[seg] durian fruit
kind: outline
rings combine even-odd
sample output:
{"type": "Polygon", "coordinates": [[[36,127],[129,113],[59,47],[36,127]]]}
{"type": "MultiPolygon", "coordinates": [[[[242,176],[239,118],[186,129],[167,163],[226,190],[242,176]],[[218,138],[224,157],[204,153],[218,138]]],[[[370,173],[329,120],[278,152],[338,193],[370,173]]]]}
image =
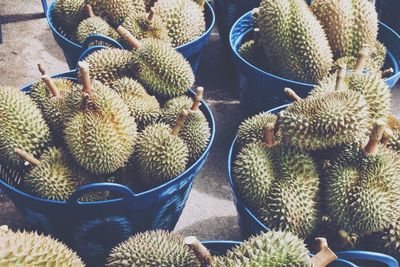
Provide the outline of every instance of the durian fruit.
{"type": "Polygon", "coordinates": [[[134,80],[130,78],[125,77],[115,81],[110,84],[110,87],[117,92],[124,101],[128,107],[132,117],[134,117],[138,125],[142,128],[151,123],[155,121],[159,118],[161,112],[160,105],[156,98],[148,94],[141,84],[134,80]]]}
{"type": "Polygon", "coordinates": [[[247,41],[241,45],[238,51],[239,53],[245,60],[259,68],[263,69],[267,68],[264,63],[265,55],[261,46],[260,47],[259,35],[260,29],[255,27],[254,32],[254,39],[247,41]]]}
{"type": "Polygon", "coordinates": [[[29,96],[19,90],[19,88],[0,86],[0,164],[9,165],[15,167],[20,167],[23,163],[18,156],[15,155],[14,150],[17,148],[23,149],[35,156],[40,156],[41,154],[52,141],[52,139],[49,128],[44,120],[40,110],[29,96]]]}
{"type": "Polygon", "coordinates": [[[371,133],[369,143],[361,150],[359,144],[349,145],[331,165],[327,171],[326,180],[326,201],[328,214],[334,223],[347,233],[354,233],[360,236],[368,235],[374,232],[381,231],[388,227],[391,223],[395,221],[400,213],[400,159],[399,155],[379,144],[381,139],[385,124],[383,120],[378,120],[371,133]]]}
{"type": "Polygon", "coordinates": [[[110,88],[99,83],[91,83],[89,76],[89,66],[83,62],[78,63],[83,83],[83,90],[76,90],[71,92],[66,103],[67,109],[76,111],[69,113],[70,118],[66,119],[64,134],[65,142],[74,159],[85,169],[90,172],[97,174],[110,174],[125,166],[132,154],[133,154],[137,131],[137,127],[134,118],[130,116],[129,108],[127,106],[118,94],[110,88]]]}
{"type": "Polygon", "coordinates": [[[8,267],[17,266],[29,266],[34,267],[47,266],[84,267],[85,265],[78,255],[65,245],[49,236],[41,235],[35,232],[30,232],[20,231],[14,232],[5,225],[0,226],[0,266],[8,267]]]}
{"type": "MultiPolygon", "coordinates": [[[[22,150],[16,148],[16,154],[28,162],[33,168],[27,173],[23,179],[24,184],[26,184],[33,193],[44,198],[57,201],[64,201],[68,200],[72,193],[80,187],[95,181],[96,180],[88,178],[86,174],[75,165],[64,151],[58,148],[51,147],[46,151],[44,152],[39,160],[22,150]]],[[[99,194],[85,194],[79,201],[92,201],[103,200],[107,197],[103,194],[97,193],[99,194]]]]}
{"type": "Polygon", "coordinates": [[[275,124],[277,120],[277,116],[271,113],[265,112],[258,114],[244,120],[239,126],[237,133],[237,141],[240,146],[244,146],[250,143],[255,142],[261,142],[264,137],[264,126],[269,123],[275,124]]]}
{"type": "Polygon", "coordinates": [[[307,4],[304,0],[289,0],[285,1],[277,0],[262,0],[255,22],[255,27],[260,28],[260,44],[264,49],[266,65],[270,67],[267,70],[275,74],[297,81],[315,84],[320,79],[328,74],[333,62],[333,56],[327,39],[321,25],[311,12],[307,4]]]}
{"type": "Polygon", "coordinates": [[[203,14],[204,2],[202,6],[195,1],[191,0],[157,0],[154,5],[154,10],[156,15],[161,17],[162,21],[167,28],[171,39],[173,47],[176,47],[192,41],[205,32],[205,26],[206,28],[204,13],[203,14]]]}
{"type": "Polygon", "coordinates": [[[384,230],[373,237],[377,236],[378,241],[374,238],[373,242],[376,246],[376,250],[381,252],[386,253],[396,258],[400,258],[400,222],[399,217],[398,219],[392,222],[389,227],[388,227],[384,230]]]}
{"type": "Polygon", "coordinates": [[[137,234],[113,248],[107,260],[106,267],[133,266],[159,266],[161,267],[176,266],[200,267],[201,266],[195,254],[189,247],[184,244],[184,238],[178,234],[173,233],[163,230],[154,230],[137,234]]]}
{"type": "Polygon", "coordinates": [[[142,178],[143,184],[150,186],[155,186],[160,184],[179,175],[185,171],[189,156],[189,151],[187,146],[183,140],[178,135],[188,115],[188,111],[183,111],[177,119],[175,125],[172,129],[166,123],[157,123],[146,127],[140,135],[138,141],[136,148],[136,153],[134,159],[134,164],[142,178]]]}
{"type": "Polygon", "coordinates": [[[73,34],[80,22],[84,19],[85,15],[85,9],[84,11],[85,4],[85,0],[57,0],[54,4],[54,9],[52,14],[52,18],[53,18],[57,26],[61,28],[62,32],[69,34],[73,34]]]}
{"type": "Polygon", "coordinates": [[[125,77],[132,77],[134,73],[134,63],[133,65],[134,55],[130,51],[114,48],[109,48],[107,49],[102,49],[91,54],[83,60],[90,65],[91,72],[90,70],[91,79],[97,80],[106,85],[118,79],[125,77]]]}
{"type": "Polygon", "coordinates": [[[139,42],[131,33],[121,26],[116,29],[126,41],[134,48],[133,55],[137,73],[136,74],[139,81],[152,93],[159,97],[168,99],[174,97],[185,94],[194,83],[195,78],[189,62],[179,53],[165,42],[154,39],[143,39],[139,42]]]}
{"type": "Polygon", "coordinates": [[[326,33],[335,58],[338,58],[346,56],[356,56],[363,44],[374,47],[377,40],[378,26],[378,16],[374,5],[371,1],[359,0],[317,0],[312,2],[310,8],[313,13],[321,23],[326,33]]]}

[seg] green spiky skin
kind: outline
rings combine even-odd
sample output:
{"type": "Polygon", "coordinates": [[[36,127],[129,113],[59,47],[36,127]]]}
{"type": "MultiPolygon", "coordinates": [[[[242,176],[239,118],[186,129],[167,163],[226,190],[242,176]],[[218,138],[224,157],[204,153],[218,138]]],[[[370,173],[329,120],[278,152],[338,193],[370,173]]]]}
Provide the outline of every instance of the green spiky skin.
{"type": "Polygon", "coordinates": [[[50,130],[45,121],[40,110],[29,96],[22,92],[18,88],[10,87],[0,87],[0,163],[13,166],[14,167],[19,167],[23,165],[23,161],[15,153],[16,148],[22,149],[35,156],[39,156],[43,151],[51,142],[50,130]]]}
{"type": "Polygon", "coordinates": [[[0,226],[0,266],[30,266],[34,267],[55,266],[65,266],[84,267],[85,265],[75,252],[74,252],[62,243],[48,236],[40,235],[35,232],[30,232],[20,231],[14,232],[5,225],[0,226]]]}
{"type": "Polygon", "coordinates": [[[98,80],[104,84],[108,84],[113,81],[123,77],[132,77],[134,74],[134,66],[133,61],[134,55],[130,51],[114,48],[110,48],[108,49],[103,49],[95,52],[86,57],[84,61],[88,63],[90,67],[90,75],[91,79],[98,80]]]}
{"type": "Polygon", "coordinates": [[[392,222],[397,219],[399,213],[400,189],[400,159],[398,155],[392,151],[381,146],[378,147],[378,152],[373,155],[367,155],[357,144],[344,149],[340,157],[333,162],[327,173],[326,199],[327,207],[330,216],[335,223],[345,231],[349,233],[355,233],[361,236],[384,230],[392,222]]]}
{"type": "Polygon", "coordinates": [[[158,0],[154,5],[156,15],[159,15],[169,31],[169,35],[172,40],[172,45],[175,47],[185,44],[195,39],[205,32],[205,17],[202,8],[198,4],[191,0],[158,0]]]}
{"type": "Polygon", "coordinates": [[[378,17],[374,5],[370,1],[360,0],[317,0],[312,2],[311,6],[311,10],[321,23],[326,33],[335,58],[338,58],[346,56],[357,56],[363,44],[367,44],[370,48],[374,47],[377,39],[378,27],[378,17]]]}
{"type": "Polygon", "coordinates": [[[260,11],[254,24],[260,29],[260,44],[264,49],[266,63],[268,70],[278,75],[298,81],[314,84],[323,77],[328,74],[333,62],[333,57],[326,37],[321,25],[311,12],[305,1],[301,0],[291,0],[287,1],[275,0],[262,0],[260,7],[260,11]]]}
{"type": "Polygon", "coordinates": [[[74,159],[84,168],[88,171],[97,174],[109,174],[126,165],[133,152],[136,139],[137,127],[134,118],[130,116],[130,112],[128,107],[117,93],[110,88],[99,83],[92,83],[93,90],[88,97],[84,97],[82,92],[77,90],[70,93],[69,100],[65,102],[68,110],[76,111],[69,113],[70,117],[65,119],[65,128],[64,132],[65,142],[74,159]]]}
{"type": "Polygon", "coordinates": [[[106,267],[129,266],[157,266],[162,267],[177,266],[200,267],[200,265],[195,254],[189,247],[184,244],[184,240],[182,236],[162,230],[156,230],[137,234],[131,237],[127,240],[113,248],[107,260],[106,267]]]}
{"type": "Polygon", "coordinates": [[[288,232],[274,231],[270,231],[257,236],[253,237],[228,252],[226,256],[215,258],[212,264],[213,267],[218,267],[222,266],[229,267],[234,267],[238,266],[245,267],[259,266],[268,267],[309,267],[313,266],[310,258],[308,254],[309,252],[303,241],[294,235],[288,232]]]}
{"type": "Polygon", "coordinates": [[[190,65],[186,59],[166,43],[159,40],[151,39],[141,39],[141,48],[133,51],[134,59],[137,69],[137,75],[139,80],[149,91],[157,96],[168,99],[174,97],[185,94],[194,83],[195,78],[190,65]]]}
{"type": "Polygon", "coordinates": [[[84,19],[85,15],[85,0],[57,0],[54,5],[54,9],[52,15],[53,18],[57,26],[61,28],[61,30],[68,34],[74,33],[76,29],[80,22],[84,19]]]}
{"type": "MultiPolygon", "coordinates": [[[[65,152],[60,149],[54,148],[50,148],[43,153],[40,159],[41,164],[35,167],[24,177],[24,181],[32,191],[32,192],[41,197],[52,200],[61,201],[67,201],[73,192],[81,186],[94,182],[94,179],[90,179],[76,166],[71,161],[65,152]]],[[[106,196],[103,194],[87,194],[79,201],[89,201],[104,200],[106,196]]]]}
{"type": "Polygon", "coordinates": [[[165,102],[164,106],[163,104],[162,115],[163,121],[171,125],[175,123],[176,119],[180,113],[184,110],[190,110],[193,104],[193,100],[189,97],[185,95],[182,95],[169,100],[165,102]]]}
{"type": "Polygon", "coordinates": [[[189,154],[188,147],[181,138],[170,133],[171,129],[167,124],[160,123],[147,126],[139,137],[138,143],[136,148],[135,163],[143,179],[143,183],[149,186],[154,186],[173,178],[184,172],[188,162],[189,154]]]}
{"type": "Polygon", "coordinates": [[[255,45],[254,40],[251,40],[244,43],[240,46],[239,51],[240,55],[247,61],[253,65],[259,68],[264,69],[269,68],[265,65],[264,58],[265,60],[265,55],[262,48],[261,50],[260,47],[255,45]]]}
{"type": "Polygon", "coordinates": [[[271,123],[275,124],[277,119],[276,115],[269,113],[261,113],[247,119],[241,123],[238,129],[237,136],[237,141],[239,145],[243,146],[250,143],[255,142],[262,142],[264,138],[264,131],[263,129],[266,124],[271,123]]]}
{"type": "Polygon", "coordinates": [[[400,153],[400,130],[398,129],[394,130],[393,131],[393,136],[390,137],[388,142],[387,145],[388,148],[393,150],[399,153],[400,153]]]}
{"type": "Polygon", "coordinates": [[[390,226],[385,229],[385,230],[378,234],[380,242],[376,242],[376,239],[374,243],[378,243],[377,250],[390,255],[398,259],[400,258],[400,221],[398,218],[396,221],[392,222],[390,226]]]}
{"type": "Polygon", "coordinates": [[[294,103],[281,112],[278,121],[280,127],[283,142],[307,150],[319,150],[333,148],[342,144],[365,139],[367,134],[369,119],[368,106],[363,96],[357,92],[348,90],[329,92],[315,97],[311,97],[294,103]]]}
{"type": "MultiPolygon", "coordinates": [[[[78,42],[81,44],[84,42],[89,35],[97,34],[98,35],[104,35],[114,39],[118,41],[120,39],[119,36],[118,32],[113,28],[104,20],[100,17],[96,16],[92,17],[91,17],[84,20],[78,25],[77,30],[75,36],[78,42]]],[[[106,43],[102,42],[97,42],[93,44],[90,45],[103,45],[106,43]]]]}
{"type": "Polygon", "coordinates": [[[125,77],[115,81],[109,86],[116,91],[124,101],[127,105],[131,113],[131,116],[134,117],[139,126],[143,129],[147,125],[155,121],[159,118],[161,111],[159,103],[155,97],[148,95],[142,85],[136,81],[130,78],[125,77]]]}

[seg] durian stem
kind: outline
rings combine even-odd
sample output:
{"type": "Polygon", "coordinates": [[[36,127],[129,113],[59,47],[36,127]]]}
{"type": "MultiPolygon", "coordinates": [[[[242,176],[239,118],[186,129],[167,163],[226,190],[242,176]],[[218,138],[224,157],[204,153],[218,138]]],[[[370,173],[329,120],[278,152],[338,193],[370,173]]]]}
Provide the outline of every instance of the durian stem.
{"type": "Polygon", "coordinates": [[[188,246],[190,247],[202,264],[202,266],[209,266],[212,262],[212,256],[211,254],[205,246],[201,244],[201,242],[194,236],[189,236],[184,239],[184,243],[188,246]]]}
{"type": "Polygon", "coordinates": [[[394,72],[393,68],[387,68],[389,69],[384,69],[386,70],[382,71],[382,76],[380,77],[385,78],[391,76],[394,72]]]}
{"type": "Polygon", "coordinates": [[[345,86],[345,78],[347,69],[345,64],[340,64],[337,73],[336,85],[335,90],[337,91],[344,90],[345,86]]]}
{"type": "Polygon", "coordinates": [[[285,89],[284,87],[284,91],[286,95],[294,101],[297,102],[302,100],[302,98],[295,93],[292,89],[286,87],[285,89]]]}
{"type": "Polygon", "coordinates": [[[311,258],[311,262],[313,266],[314,267],[324,267],[326,266],[333,261],[337,259],[337,257],[335,253],[328,247],[328,244],[325,238],[315,238],[318,243],[319,247],[319,251],[315,256],[311,258]]]}
{"type": "Polygon", "coordinates": [[[383,132],[382,138],[381,138],[380,142],[386,146],[389,141],[394,134],[392,130],[389,128],[385,127],[385,128],[383,132]]]}
{"type": "Polygon", "coordinates": [[[259,30],[259,28],[255,28],[254,31],[254,43],[256,47],[259,43],[260,28],[259,30]]]}
{"type": "Polygon", "coordinates": [[[382,137],[385,127],[385,121],[381,119],[379,120],[377,120],[371,132],[368,144],[366,145],[364,149],[365,153],[370,154],[375,154],[377,151],[379,142],[381,141],[382,137]]]}
{"type": "Polygon", "coordinates": [[[183,110],[179,115],[176,121],[174,126],[171,131],[171,134],[177,136],[180,130],[183,126],[185,121],[188,116],[189,112],[187,110],[183,110]]]}
{"type": "Polygon", "coordinates": [[[146,22],[150,24],[151,24],[154,18],[155,12],[154,7],[152,7],[149,12],[148,17],[147,15],[146,22]]]}
{"type": "Polygon", "coordinates": [[[194,111],[198,110],[198,109],[201,104],[201,103],[203,96],[204,88],[202,87],[197,87],[196,92],[196,93],[193,104],[192,105],[191,110],[194,111]]]}
{"type": "Polygon", "coordinates": [[[355,67],[354,72],[358,74],[362,72],[365,67],[366,66],[369,54],[369,49],[367,45],[365,43],[360,50],[357,56],[356,66],[355,67]]]}
{"type": "Polygon", "coordinates": [[[275,125],[272,123],[267,123],[263,128],[264,138],[264,142],[267,147],[273,147],[275,143],[274,139],[275,125]]]}
{"type": "Polygon", "coordinates": [[[85,10],[88,16],[88,17],[93,18],[91,17],[95,17],[95,16],[92,6],[89,4],[88,3],[85,7],[85,10]]]}
{"type": "Polygon", "coordinates": [[[17,148],[16,147],[15,152],[20,158],[21,158],[26,161],[31,165],[34,167],[39,166],[41,163],[41,161],[37,159],[31,154],[21,149],[17,148]]]}
{"type": "Polygon", "coordinates": [[[51,94],[55,97],[60,97],[60,92],[56,86],[55,85],[52,79],[47,75],[43,75],[42,77],[42,81],[45,83],[51,94]]]}
{"type": "Polygon", "coordinates": [[[41,74],[41,75],[45,75],[46,73],[46,72],[42,64],[38,63],[40,64],[37,64],[38,69],[41,74]]]}
{"type": "Polygon", "coordinates": [[[79,63],[78,61],[79,73],[80,71],[83,87],[83,92],[85,92],[89,94],[92,92],[92,87],[90,81],[90,76],[89,67],[88,63],[81,61],[79,63]]]}
{"type": "Polygon", "coordinates": [[[141,43],[126,29],[122,26],[121,25],[117,27],[117,31],[125,41],[126,41],[132,46],[137,49],[140,49],[141,47],[141,43]]]}

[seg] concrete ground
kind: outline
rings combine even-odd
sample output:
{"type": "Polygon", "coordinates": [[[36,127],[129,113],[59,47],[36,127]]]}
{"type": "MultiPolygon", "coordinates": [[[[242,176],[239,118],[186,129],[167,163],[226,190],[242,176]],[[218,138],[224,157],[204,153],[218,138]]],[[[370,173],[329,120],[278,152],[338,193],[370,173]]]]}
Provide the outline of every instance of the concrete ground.
{"type": "MultiPolygon", "coordinates": [[[[203,59],[197,78],[197,84],[205,87],[205,98],[212,109],[217,123],[217,135],[206,165],[198,176],[185,209],[175,230],[187,235],[197,235],[200,239],[235,240],[239,239],[239,231],[236,212],[229,187],[226,181],[226,164],[228,150],[236,131],[238,125],[243,118],[240,110],[236,85],[234,76],[230,70],[230,62],[225,56],[224,49],[215,28],[211,39],[204,52],[203,59]]],[[[68,70],[61,50],[55,42],[42,12],[39,0],[30,1],[22,0],[0,0],[0,22],[2,26],[3,38],[3,44],[0,44],[0,85],[21,86],[36,80],[40,77],[36,67],[36,63],[42,63],[50,73],[60,73],[68,70]]],[[[12,203],[5,195],[0,192],[0,225],[7,224],[14,229],[28,227],[26,222],[17,211],[12,203]]],[[[393,92],[393,112],[399,115],[399,92],[397,87],[393,92]]]]}

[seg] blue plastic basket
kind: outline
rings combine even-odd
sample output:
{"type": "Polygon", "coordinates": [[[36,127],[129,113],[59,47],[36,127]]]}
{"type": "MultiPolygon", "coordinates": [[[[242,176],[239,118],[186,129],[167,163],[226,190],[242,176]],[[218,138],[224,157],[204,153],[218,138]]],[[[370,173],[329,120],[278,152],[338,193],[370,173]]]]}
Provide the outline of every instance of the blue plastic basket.
{"type": "MultiPolygon", "coordinates": [[[[242,58],[238,51],[242,43],[251,37],[253,30],[253,22],[251,10],[236,21],[231,30],[229,39],[234,61],[237,68],[240,91],[240,100],[242,108],[247,115],[250,115],[285,104],[292,102],[284,93],[282,89],[288,87],[294,90],[300,97],[306,97],[308,93],[315,86],[313,85],[299,82],[283,78],[260,69],[254,66],[242,58]]],[[[400,36],[387,26],[380,22],[379,25],[379,34],[378,39],[385,45],[388,50],[387,60],[387,65],[393,68],[395,74],[385,80],[391,89],[400,78],[400,36]]]]}
{"type": "MultiPolygon", "coordinates": [[[[139,193],[133,193],[131,189],[123,185],[110,183],[99,183],[87,185],[80,188],[72,195],[68,201],[52,201],[33,196],[11,186],[0,179],[0,189],[10,198],[34,229],[52,235],[70,245],[91,266],[102,266],[106,256],[112,247],[136,233],[152,229],[160,229],[173,230],[181,214],[193,185],[195,176],[200,172],[207,158],[215,136],[215,122],[211,111],[204,101],[200,108],[205,115],[210,125],[211,131],[211,137],[207,148],[197,161],[188,167],[186,171],[177,177],[155,188],[139,193]],[[117,194],[121,198],[103,201],[82,203],[76,200],[84,194],[98,191],[109,191],[117,194]]],[[[52,77],[72,77],[69,79],[76,79],[77,70],[56,75],[52,77]]],[[[26,92],[30,91],[31,85],[21,88],[26,92]]],[[[191,91],[187,94],[193,98],[195,92],[191,91]]]]}
{"type": "MultiPolygon", "coordinates": [[[[212,29],[215,23],[215,15],[211,5],[206,0],[205,8],[206,30],[200,37],[186,44],[176,47],[176,50],[182,54],[190,63],[194,72],[197,71],[200,59],[202,49],[206,44],[210,38],[212,29]]],[[[82,45],[68,39],[61,33],[60,33],[55,24],[52,17],[52,13],[54,8],[54,4],[56,0],[53,0],[49,6],[43,5],[44,10],[47,18],[47,20],[55,40],[62,49],[67,62],[71,70],[75,67],[80,56],[87,48],[90,43],[87,39],[82,45]]],[[[102,40],[115,47],[122,48],[121,44],[109,37],[103,36],[102,40]]],[[[101,35],[92,35],[92,41],[98,37],[101,35]]]]}

